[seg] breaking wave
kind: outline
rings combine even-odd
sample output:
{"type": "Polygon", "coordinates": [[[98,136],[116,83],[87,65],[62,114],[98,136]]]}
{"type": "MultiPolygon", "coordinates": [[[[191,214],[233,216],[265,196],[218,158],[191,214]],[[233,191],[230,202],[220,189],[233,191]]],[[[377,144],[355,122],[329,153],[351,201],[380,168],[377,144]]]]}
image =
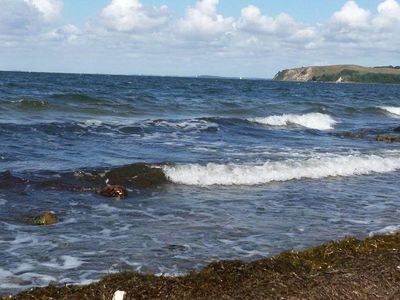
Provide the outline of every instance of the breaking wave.
{"type": "Polygon", "coordinates": [[[25,178],[16,177],[8,171],[0,173],[0,189],[4,188],[8,189],[22,187],[28,185],[37,187],[80,192],[100,190],[107,183],[113,185],[123,185],[129,188],[153,188],[169,183],[203,186],[222,185],[247,185],[247,186],[304,179],[319,179],[329,177],[341,177],[363,175],[374,173],[385,173],[400,170],[400,151],[391,151],[379,154],[362,154],[318,156],[307,158],[288,159],[279,161],[268,161],[261,165],[245,164],[223,164],[209,163],[205,165],[197,164],[154,164],[136,163],[119,167],[79,170],[72,172],[59,173],[50,171],[42,171],[25,178]]]}
{"type": "Polygon", "coordinates": [[[274,116],[252,118],[248,119],[249,121],[271,126],[282,126],[297,125],[308,128],[312,129],[321,130],[331,130],[337,122],[330,116],[326,114],[318,113],[307,113],[309,114],[298,115],[294,114],[272,115],[274,116]]]}
{"type": "Polygon", "coordinates": [[[372,237],[378,235],[384,235],[393,234],[400,231],[400,225],[392,225],[388,226],[379,230],[373,231],[369,233],[369,236],[372,237]]]}
{"type": "Polygon", "coordinates": [[[396,115],[400,116],[400,107],[388,106],[383,106],[379,107],[380,109],[390,113],[396,115]]]}
{"type": "Polygon", "coordinates": [[[345,176],[364,175],[372,173],[382,173],[394,171],[400,169],[400,154],[392,152],[385,155],[355,155],[323,157],[316,157],[305,160],[290,160],[271,162],[267,162],[262,165],[247,165],[229,164],[225,165],[221,164],[210,163],[206,165],[193,164],[170,166],[164,166],[163,169],[165,174],[170,181],[181,184],[206,186],[215,185],[256,185],[279,181],[284,181],[304,179],[313,179],[324,178],[334,176],[345,176]]]}

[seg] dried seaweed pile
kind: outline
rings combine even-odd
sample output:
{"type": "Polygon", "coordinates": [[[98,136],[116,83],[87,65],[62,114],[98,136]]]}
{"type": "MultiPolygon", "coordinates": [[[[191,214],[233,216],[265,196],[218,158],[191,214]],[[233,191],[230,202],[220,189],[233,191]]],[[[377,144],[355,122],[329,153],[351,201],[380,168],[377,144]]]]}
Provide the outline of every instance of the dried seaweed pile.
{"type": "Polygon", "coordinates": [[[374,237],[361,241],[351,238],[336,242],[332,242],[300,252],[286,252],[274,257],[260,260],[249,263],[244,263],[239,261],[219,262],[211,264],[199,272],[176,278],[151,276],[135,273],[123,273],[107,276],[99,282],[86,286],[50,287],[33,289],[5,299],[61,299],[65,300],[80,299],[112,299],[113,293],[117,290],[127,291],[127,299],[400,299],[400,233],[391,235],[374,237]]]}

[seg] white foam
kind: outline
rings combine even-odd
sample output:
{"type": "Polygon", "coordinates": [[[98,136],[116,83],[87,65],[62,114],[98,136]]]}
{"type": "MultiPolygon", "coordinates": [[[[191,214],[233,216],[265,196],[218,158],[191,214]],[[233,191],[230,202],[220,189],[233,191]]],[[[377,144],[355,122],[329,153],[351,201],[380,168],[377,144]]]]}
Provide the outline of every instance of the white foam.
{"type": "Polygon", "coordinates": [[[91,119],[87,120],[78,124],[79,125],[82,127],[89,127],[93,126],[94,127],[100,126],[104,123],[102,121],[94,119],[91,119]]]}
{"type": "Polygon", "coordinates": [[[400,107],[388,106],[383,106],[379,107],[379,108],[388,112],[392,114],[400,116],[400,107]]]}
{"type": "Polygon", "coordinates": [[[37,273],[29,272],[17,275],[7,270],[0,268],[0,289],[20,289],[21,287],[28,288],[34,285],[38,285],[43,286],[48,285],[52,281],[56,281],[56,278],[51,276],[37,273]]]}
{"type": "Polygon", "coordinates": [[[213,185],[254,185],[263,184],[276,181],[282,181],[297,180],[306,178],[315,179],[333,176],[346,176],[363,175],[373,173],[382,173],[394,171],[400,169],[400,153],[397,151],[388,152],[384,155],[367,155],[363,154],[341,155],[318,157],[314,157],[307,159],[288,160],[271,162],[267,162],[262,165],[247,165],[229,164],[225,165],[221,164],[210,163],[206,165],[193,164],[170,166],[164,166],[163,169],[167,177],[173,182],[181,184],[206,186],[213,185]]]}
{"type": "Polygon", "coordinates": [[[7,200],[0,198],[0,206],[5,205],[7,202],[7,200]]]}
{"type": "Polygon", "coordinates": [[[60,259],[62,262],[63,263],[59,263],[56,259],[52,259],[51,262],[47,263],[43,263],[42,265],[47,267],[65,270],[78,268],[80,266],[84,263],[83,261],[76,257],[71,256],[67,255],[64,255],[60,257],[60,259]]]}
{"type": "Polygon", "coordinates": [[[173,121],[168,121],[164,120],[154,121],[150,122],[157,126],[168,127],[185,131],[201,130],[205,130],[211,128],[213,128],[218,129],[218,125],[215,123],[204,120],[192,119],[194,120],[173,121]]]}
{"type": "Polygon", "coordinates": [[[331,130],[337,122],[330,116],[326,114],[318,113],[307,113],[309,114],[298,115],[294,114],[272,115],[274,116],[252,118],[248,119],[249,121],[271,126],[288,126],[293,124],[312,129],[321,130],[331,130]]]}
{"type": "Polygon", "coordinates": [[[400,231],[400,225],[391,225],[379,230],[373,231],[369,233],[369,236],[372,237],[376,235],[382,235],[393,234],[399,231],[400,231]]]}

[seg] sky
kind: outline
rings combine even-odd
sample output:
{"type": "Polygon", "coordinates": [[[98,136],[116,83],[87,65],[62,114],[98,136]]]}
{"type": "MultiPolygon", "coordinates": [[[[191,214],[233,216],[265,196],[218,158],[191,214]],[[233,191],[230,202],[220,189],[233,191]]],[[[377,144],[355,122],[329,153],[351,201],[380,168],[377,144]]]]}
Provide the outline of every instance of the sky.
{"type": "Polygon", "coordinates": [[[281,69],[312,65],[343,64],[357,64],[369,66],[386,65],[400,65],[400,0],[284,0],[169,0],[0,0],[0,70],[40,71],[57,72],[188,76],[205,75],[270,78],[281,69]]]}

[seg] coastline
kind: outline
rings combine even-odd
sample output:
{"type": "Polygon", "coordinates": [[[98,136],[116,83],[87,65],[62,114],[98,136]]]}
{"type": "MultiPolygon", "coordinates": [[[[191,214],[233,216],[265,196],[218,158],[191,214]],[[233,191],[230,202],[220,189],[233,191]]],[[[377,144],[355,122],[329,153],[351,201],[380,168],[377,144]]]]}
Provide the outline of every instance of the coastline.
{"type": "Polygon", "coordinates": [[[400,84],[400,71],[398,67],[386,66],[388,67],[367,67],[356,65],[328,65],[326,66],[312,66],[296,68],[281,70],[274,76],[273,80],[278,81],[289,81],[314,82],[350,83],[385,84],[400,84]]]}
{"type": "Polygon", "coordinates": [[[31,289],[12,296],[7,296],[1,299],[17,300],[24,299],[112,299],[114,293],[119,290],[128,292],[125,299],[308,299],[374,299],[378,298],[395,299],[400,296],[400,232],[392,234],[369,237],[363,241],[351,238],[331,242],[301,251],[288,251],[275,256],[247,263],[239,261],[224,261],[212,263],[200,271],[179,277],[166,277],[127,272],[109,275],[98,282],[84,286],[70,286],[60,287],[52,286],[31,289]]]}

